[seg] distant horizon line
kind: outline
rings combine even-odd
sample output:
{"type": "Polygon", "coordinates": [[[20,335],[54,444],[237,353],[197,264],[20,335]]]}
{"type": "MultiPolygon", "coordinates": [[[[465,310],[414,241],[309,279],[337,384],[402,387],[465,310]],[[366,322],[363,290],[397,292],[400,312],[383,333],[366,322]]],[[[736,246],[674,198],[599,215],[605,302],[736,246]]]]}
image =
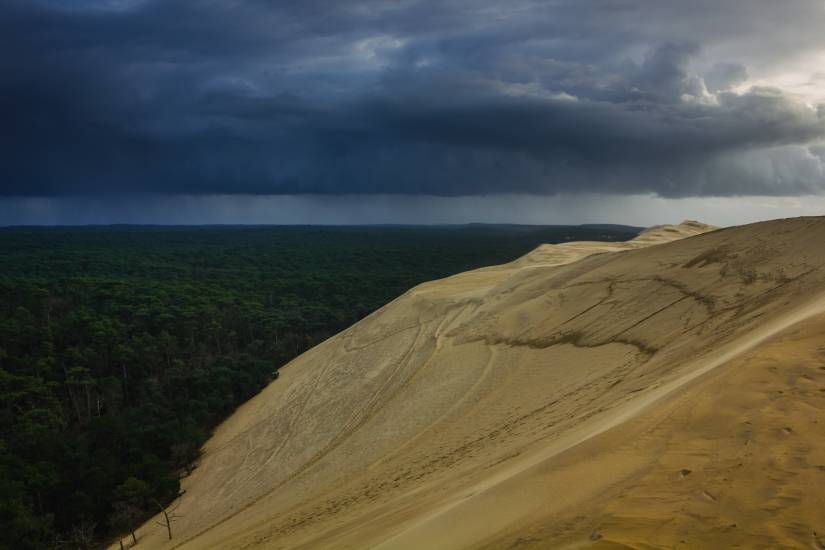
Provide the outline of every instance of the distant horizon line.
{"type": "Polygon", "coordinates": [[[329,224],[319,223],[297,224],[272,224],[258,223],[254,224],[232,223],[181,224],[169,223],[112,223],[90,224],[16,224],[6,225],[0,224],[0,229],[61,228],[105,228],[109,227],[160,228],[170,227],[175,228],[201,228],[205,227],[228,228],[236,227],[246,228],[288,227],[299,228],[322,227],[416,227],[461,227],[480,226],[501,227],[506,226],[515,227],[619,227],[633,229],[644,229],[651,226],[641,226],[612,223],[548,224],[497,222],[467,222],[463,223],[378,223],[352,224],[343,223],[329,224]]]}

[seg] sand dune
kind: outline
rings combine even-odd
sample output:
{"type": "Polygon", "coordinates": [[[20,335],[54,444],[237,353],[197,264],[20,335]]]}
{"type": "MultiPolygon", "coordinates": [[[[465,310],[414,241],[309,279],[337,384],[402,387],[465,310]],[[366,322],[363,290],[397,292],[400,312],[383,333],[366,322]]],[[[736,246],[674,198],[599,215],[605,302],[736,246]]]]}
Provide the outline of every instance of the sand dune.
{"type": "Polygon", "coordinates": [[[175,506],[174,540],[167,542],[165,530],[149,522],[137,533],[144,548],[731,548],[825,548],[825,298],[825,218],[799,218],[719,230],[694,222],[652,228],[632,242],[547,244],[510,264],[477,270],[416,287],[361,322],[296,359],[281,371],[281,377],[227,420],[208,443],[200,466],[183,482],[186,492],[175,506]]]}

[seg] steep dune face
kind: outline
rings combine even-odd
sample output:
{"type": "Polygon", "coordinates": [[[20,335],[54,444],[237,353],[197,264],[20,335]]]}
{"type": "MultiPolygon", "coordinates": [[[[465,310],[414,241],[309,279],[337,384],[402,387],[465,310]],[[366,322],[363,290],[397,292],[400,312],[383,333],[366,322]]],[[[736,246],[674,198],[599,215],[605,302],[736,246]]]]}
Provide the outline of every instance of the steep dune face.
{"type": "Polygon", "coordinates": [[[809,486],[825,482],[825,445],[820,421],[825,404],[825,344],[819,344],[825,325],[824,219],[808,218],[770,222],[716,231],[696,222],[653,228],[630,243],[573,243],[543,246],[514,262],[420,285],[351,328],[302,355],[281,371],[281,377],[224,423],[208,443],[200,467],[184,482],[185,494],[176,505],[173,542],[152,521],[138,532],[145,547],[307,548],[626,547],[727,547],[733,543],[824,547],[825,513],[821,496],[809,486]]]}

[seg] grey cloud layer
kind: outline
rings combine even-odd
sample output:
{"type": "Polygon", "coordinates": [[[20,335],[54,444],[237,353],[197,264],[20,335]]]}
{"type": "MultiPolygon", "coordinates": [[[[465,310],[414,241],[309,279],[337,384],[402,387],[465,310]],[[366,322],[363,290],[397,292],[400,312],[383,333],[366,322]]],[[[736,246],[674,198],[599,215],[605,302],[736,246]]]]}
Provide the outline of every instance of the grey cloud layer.
{"type": "Polygon", "coordinates": [[[738,88],[754,70],[764,72],[783,60],[825,47],[821,34],[825,10],[815,1],[761,2],[556,1],[544,2],[305,1],[293,3],[259,0],[215,1],[145,0],[55,2],[9,0],[0,5],[0,32],[9,46],[0,51],[0,142],[5,158],[0,169],[0,194],[45,196],[81,193],[140,192],[183,194],[395,193],[457,195],[524,192],[549,194],[563,192],[655,193],[666,196],[821,193],[825,188],[825,107],[812,105],[775,86],[738,88]]]}

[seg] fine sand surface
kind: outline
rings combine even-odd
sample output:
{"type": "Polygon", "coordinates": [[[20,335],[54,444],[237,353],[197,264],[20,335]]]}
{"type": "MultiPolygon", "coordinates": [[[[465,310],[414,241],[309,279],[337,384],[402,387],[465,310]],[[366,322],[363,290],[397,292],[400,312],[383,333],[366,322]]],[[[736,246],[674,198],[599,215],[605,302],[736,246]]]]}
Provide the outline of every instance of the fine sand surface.
{"type": "Polygon", "coordinates": [[[653,228],[632,242],[548,244],[509,264],[478,270],[418,286],[359,323],[294,360],[269,387],[230,417],[207,443],[200,465],[182,484],[186,492],[174,505],[173,541],[153,519],[138,531],[140,548],[346,548],[417,549],[482,548],[825,548],[825,239],[825,218],[798,218],[718,230],[693,222],[653,228]]]}

